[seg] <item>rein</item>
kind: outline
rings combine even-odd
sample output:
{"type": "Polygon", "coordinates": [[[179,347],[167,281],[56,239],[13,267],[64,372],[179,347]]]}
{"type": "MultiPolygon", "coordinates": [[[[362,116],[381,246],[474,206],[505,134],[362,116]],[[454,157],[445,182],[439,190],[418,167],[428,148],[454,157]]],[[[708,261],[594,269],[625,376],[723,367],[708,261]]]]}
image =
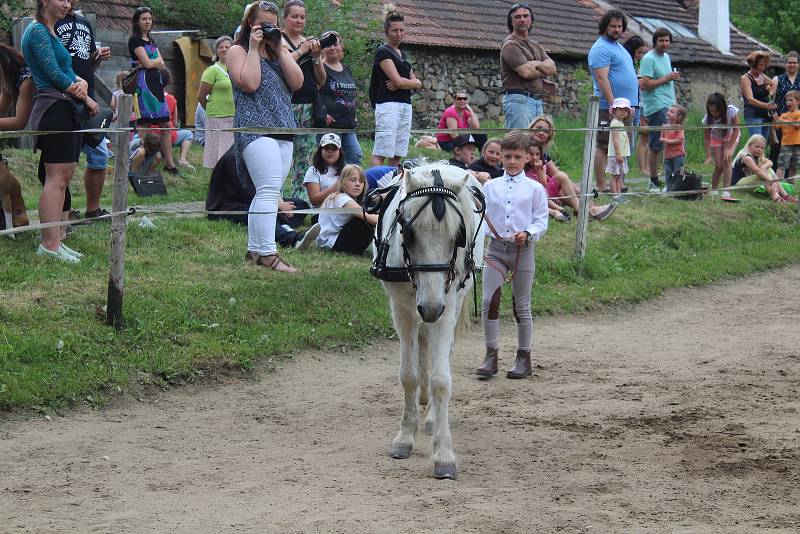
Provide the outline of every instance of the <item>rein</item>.
{"type": "MultiPolygon", "coordinates": [[[[494,262],[485,257],[484,258],[484,262],[504,276],[504,283],[511,283],[518,269],[521,251],[521,247],[515,244],[516,250],[514,266],[510,273],[511,274],[503,274],[503,270],[497,266],[494,262]]],[[[503,240],[488,217],[484,216],[484,219],[496,240],[503,240]]]]}

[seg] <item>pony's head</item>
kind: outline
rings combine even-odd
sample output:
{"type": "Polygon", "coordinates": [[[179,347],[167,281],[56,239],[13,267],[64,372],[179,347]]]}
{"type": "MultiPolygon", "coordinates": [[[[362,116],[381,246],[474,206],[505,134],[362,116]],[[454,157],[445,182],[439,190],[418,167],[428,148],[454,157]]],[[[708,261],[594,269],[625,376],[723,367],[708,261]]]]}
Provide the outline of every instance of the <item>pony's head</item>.
{"type": "Polygon", "coordinates": [[[472,194],[466,186],[474,180],[465,170],[442,163],[434,163],[406,170],[404,176],[405,188],[407,196],[403,206],[403,218],[402,239],[408,256],[406,261],[412,270],[418,266],[447,265],[453,262],[454,251],[458,251],[452,274],[444,269],[434,270],[414,270],[413,275],[416,288],[416,302],[419,315],[426,322],[435,322],[444,312],[446,290],[454,278],[460,279],[464,273],[464,252],[474,236],[477,224],[474,217],[475,207],[472,194]],[[412,193],[436,186],[451,190],[455,197],[434,194],[414,197],[412,193]]]}

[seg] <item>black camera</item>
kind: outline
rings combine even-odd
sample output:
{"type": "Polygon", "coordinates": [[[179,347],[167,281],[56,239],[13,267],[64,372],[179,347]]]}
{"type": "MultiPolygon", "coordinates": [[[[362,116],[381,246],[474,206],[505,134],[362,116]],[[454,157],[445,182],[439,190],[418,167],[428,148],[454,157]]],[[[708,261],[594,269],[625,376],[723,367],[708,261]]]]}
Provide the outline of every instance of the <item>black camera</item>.
{"type": "Polygon", "coordinates": [[[320,45],[322,49],[328,48],[334,46],[338,43],[339,37],[337,33],[332,31],[327,31],[322,34],[320,41],[320,45]]]}
{"type": "Polygon", "coordinates": [[[263,22],[261,25],[261,29],[263,33],[264,38],[271,42],[279,41],[282,37],[281,30],[273,24],[268,22],[263,22]]]}

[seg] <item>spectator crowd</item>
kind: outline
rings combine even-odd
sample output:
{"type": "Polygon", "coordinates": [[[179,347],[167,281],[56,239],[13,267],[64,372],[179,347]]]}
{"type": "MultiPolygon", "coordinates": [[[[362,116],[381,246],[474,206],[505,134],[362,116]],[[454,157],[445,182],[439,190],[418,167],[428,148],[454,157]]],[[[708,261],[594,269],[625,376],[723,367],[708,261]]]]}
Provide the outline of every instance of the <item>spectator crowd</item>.
{"type": "MultiPolygon", "coordinates": [[[[374,216],[363,214],[324,214],[307,222],[291,210],[311,207],[358,208],[368,189],[387,184],[408,152],[413,115],[412,94],[422,88],[422,79],[402,47],[407,32],[403,14],[390,8],[383,19],[384,42],[375,50],[367,95],[362,95],[345,58],[345,41],[336,31],[307,36],[306,8],[302,0],[286,0],[281,7],[270,1],[248,3],[236,33],[215,40],[213,62],[200,76],[195,132],[179,128],[176,99],[166,90],[171,77],[153,34],[154,13],[148,6],[134,9],[128,46],[131,68],[118,74],[107,119],[116,118],[121,94],[133,94],[132,122],[136,131],[129,157],[133,173],[174,172],[194,168],[187,158],[192,142],[203,145],[203,167],[212,169],[207,206],[208,210],[242,210],[250,214],[229,219],[248,225],[246,259],[257,266],[281,272],[297,271],[279,256],[278,246],[311,247],[363,254],[371,241],[374,216]],[[374,141],[369,169],[362,169],[363,152],[356,134],[358,104],[367,97],[375,112],[374,141]],[[262,134],[224,131],[233,128],[280,128],[282,133],[262,134]],[[335,129],[340,132],[311,135],[290,130],[310,127],[335,129]]],[[[94,28],[79,10],[79,0],[37,0],[35,20],[22,37],[21,52],[0,44],[0,111],[15,110],[13,117],[0,118],[0,130],[33,129],[61,132],[36,137],[42,188],[38,209],[42,224],[78,217],[71,207],[70,183],[82,152],[85,156],[86,220],[109,213],[99,206],[110,153],[106,139],[68,132],[96,124],[103,115],[94,95],[94,72],[112,53],[95,40],[94,28]]],[[[589,215],[598,222],[610,217],[625,198],[631,156],[649,177],[650,192],[671,190],[684,168],[686,153],[683,129],[688,111],[676,101],[675,85],[682,79],[668,54],[674,37],[666,27],[653,32],[651,47],[635,34],[622,43],[628,23],[624,13],[610,9],[599,19],[599,35],[588,53],[588,67],[600,104],[598,140],[595,157],[595,179],[598,190],[614,195],[609,205],[590,204],[589,215]]],[[[469,171],[485,186],[505,173],[501,146],[524,151],[523,176],[544,188],[548,215],[556,221],[569,222],[578,209],[578,187],[551,157],[556,124],[544,111],[544,101],[556,92],[557,65],[533,36],[534,12],[530,4],[512,5],[507,14],[508,35],[502,42],[499,60],[505,128],[524,130],[527,141],[490,138],[475,131],[481,127],[479,114],[471,107],[467,90],[453,88],[454,101],[439,118],[437,136],[422,136],[416,146],[445,152],[449,163],[469,171]]],[[[778,179],[794,174],[800,160],[800,128],[791,123],[800,120],[800,85],[797,53],[787,53],[786,72],[772,79],[766,74],[771,55],[758,51],[747,56],[748,71],[741,77],[740,90],[749,138],[740,152],[739,109],[718,92],[708,96],[703,124],[707,160],[714,165],[710,193],[726,198],[730,184],[762,186],[776,203],[798,201],[778,179]]],[[[37,254],[76,264],[84,256],[66,245],[67,227],[44,228],[37,254]]],[[[3,206],[7,224],[21,225],[20,207],[3,206]]]]}

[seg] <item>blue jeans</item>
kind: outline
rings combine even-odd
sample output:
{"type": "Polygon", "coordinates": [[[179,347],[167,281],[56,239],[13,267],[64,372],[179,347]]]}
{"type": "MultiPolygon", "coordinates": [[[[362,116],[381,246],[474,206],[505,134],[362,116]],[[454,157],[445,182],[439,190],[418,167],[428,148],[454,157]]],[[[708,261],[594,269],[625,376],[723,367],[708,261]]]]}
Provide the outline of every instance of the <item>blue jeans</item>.
{"type": "MultiPolygon", "coordinates": [[[[360,146],[357,136],[355,132],[338,133],[342,141],[342,149],[344,156],[345,164],[354,164],[362,166],[363,152],[360,146]]],[[[318,145],[322,135],[317,135],[317,143],[318,145]]]]}
{"type": "Polygon", "coordinates": [[[543,114],[543,104],[541,99],[535,99],[523,94],[505,94],[503,97],[503,110],[505,118],[505,128],[527,129],[534,118],[543,114]]]}
{"type": "Polygon", "coordinates": [[[666,177],[665,181],[668,192],[672,190],[672,177],[673,173],[681,169],[684,165],[685,157],[683,156],[678,156],[674,158],[664,158],[664,169],[666,177]]]}
{"type": "Polygon", "coordinates": [[[769,125],[765,126],[759,126],[766,122],[770,122],[771,120],[760,117],[745,117],[745,123],[755,125],[748,127],[748,131],[750,136],[757,134],[763,135],[769,144],[769,136],[771,127],[769,125]]]}
{"type": "Polygon", "coordinates": [[[85,143],[82,148],[83,153],[86,154],[87,164],[87,168],[94,170],[106,170],[109,155],[105,145],[105,140],[96,147],[92,147],[85,143]]]}

